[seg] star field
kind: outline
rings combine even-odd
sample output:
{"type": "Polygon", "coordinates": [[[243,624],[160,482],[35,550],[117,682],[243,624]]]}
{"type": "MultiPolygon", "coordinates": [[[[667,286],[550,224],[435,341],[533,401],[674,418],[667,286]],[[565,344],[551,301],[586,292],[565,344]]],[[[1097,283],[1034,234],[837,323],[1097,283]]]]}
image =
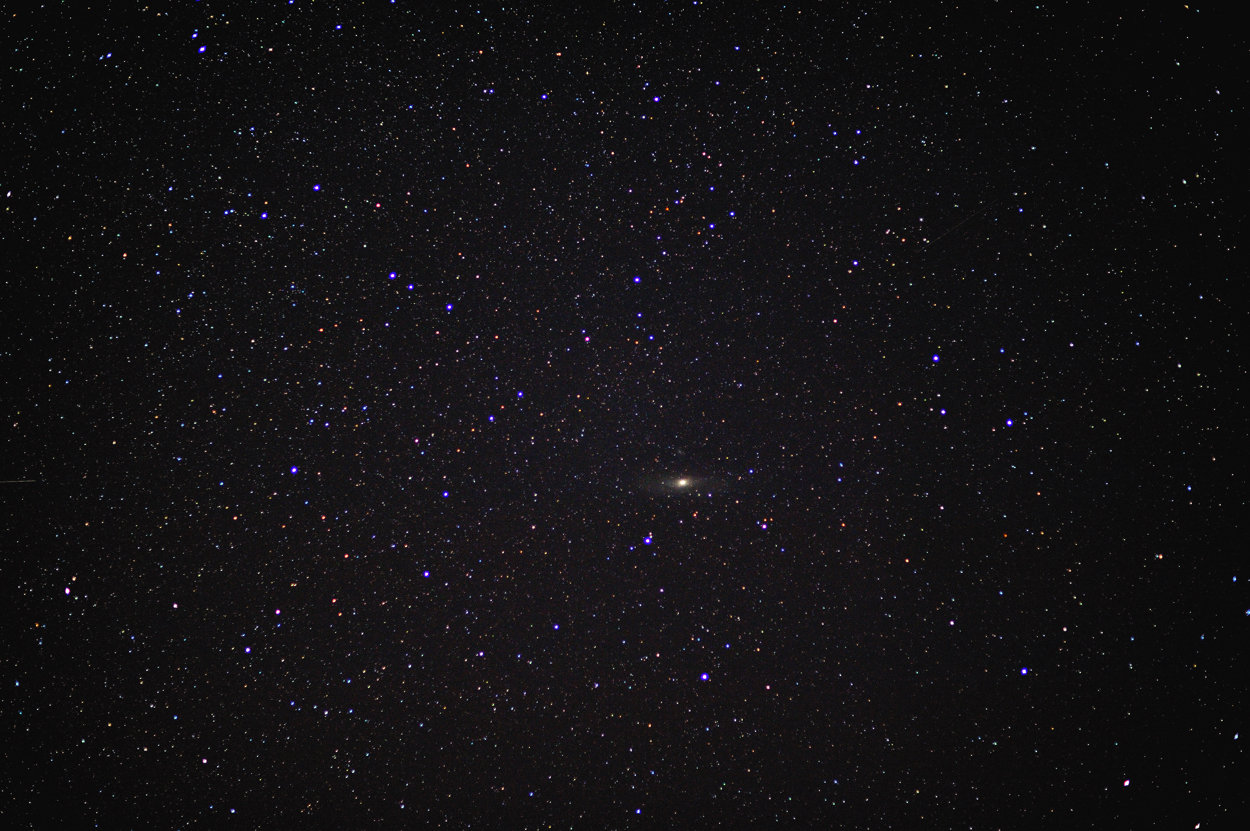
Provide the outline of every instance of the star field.
{"type": "Polygon", "coordinates": [[[268,5],[200,1],[9,11],[0,190],[6,265],[0,285],[0,480],[7,588],[2,814],[16,827],[999,828],[1239,828],[1246,811],[1244,493],[1239,196],[1244,38],[1220,12],[1177,4],[1120,10],[1045,4],[954,6],[637,3],[580,7],[299,0],[268,5]]]}

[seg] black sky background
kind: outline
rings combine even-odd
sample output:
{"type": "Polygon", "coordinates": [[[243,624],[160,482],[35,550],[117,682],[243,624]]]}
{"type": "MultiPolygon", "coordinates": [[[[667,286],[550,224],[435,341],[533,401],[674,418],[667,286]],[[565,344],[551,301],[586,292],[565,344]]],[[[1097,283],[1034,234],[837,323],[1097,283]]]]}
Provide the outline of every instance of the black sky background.
{"type": "Polygon", "coordinates": [[[1241,326],[1244,36],[1215,10],[1170,4],[1127,10],[1058,5],[802,6],[657,3],[583,7],[296,3],[268,6],[194,2],[14,8],[0,33],[8,54],[0,129],[3,248],[0,479],[4,509],[4,813],[23,827],[423,826],[568,827],[1240,827],[1246,803],[1243,727],[1246,630],[1241,326]]]}

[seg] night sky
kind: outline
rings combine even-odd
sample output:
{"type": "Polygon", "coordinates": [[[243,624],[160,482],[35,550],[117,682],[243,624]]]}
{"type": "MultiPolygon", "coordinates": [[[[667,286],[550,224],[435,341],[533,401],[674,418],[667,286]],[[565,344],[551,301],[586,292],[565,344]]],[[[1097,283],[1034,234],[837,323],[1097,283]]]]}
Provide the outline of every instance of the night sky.
{"type": "Polygon", "coordinates": [[[1245,566],[1244,276],[1246,36],[1217,11],[1175,3],[1150,6],[633,3],[556,6],[295,0],[264,4],[159,0],[6,9],[0,125],[0,461],[4,605],[0,810],[8,827],[155,828],[1245,828],[1250,787],[1245,750],[1250,569],[1245,566]]]}

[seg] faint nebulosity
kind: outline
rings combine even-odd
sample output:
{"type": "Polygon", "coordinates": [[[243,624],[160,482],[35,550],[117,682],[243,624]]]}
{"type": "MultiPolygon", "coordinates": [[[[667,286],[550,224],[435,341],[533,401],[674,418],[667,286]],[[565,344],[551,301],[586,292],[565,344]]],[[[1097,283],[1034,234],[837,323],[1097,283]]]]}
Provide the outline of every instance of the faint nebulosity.
{"type": "Polygon", "coordinates": [[[304,0],[267,4],[176,2],[34,5],[7,12],[0,176],[3,242],[0,485],[7,608],[1,817],[9,828],[1239,828],[1246,818],[1245,558],[1242,260],[1245,34],[1218,10],[1187,6],[730,4],[711,1],[563,6],[304,0]]]}

